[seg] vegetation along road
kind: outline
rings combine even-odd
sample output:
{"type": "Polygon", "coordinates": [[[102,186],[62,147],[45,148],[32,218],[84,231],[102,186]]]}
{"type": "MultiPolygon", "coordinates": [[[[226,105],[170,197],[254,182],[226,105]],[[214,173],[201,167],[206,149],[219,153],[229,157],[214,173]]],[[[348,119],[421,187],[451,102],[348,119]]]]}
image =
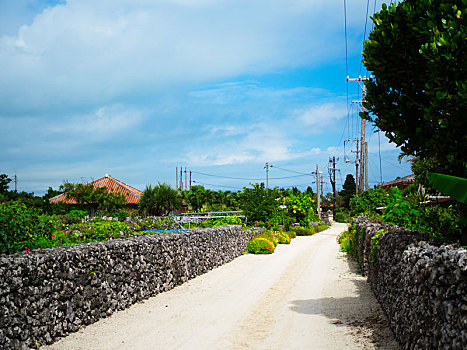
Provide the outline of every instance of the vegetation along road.
{"type": "Polygon", "coordinates": [[[171,290],[117,313],[59,341],[47,349],[244,349],[399,349],[387,327],[378,304],[364,278],[356,274],[344,254],[340,253],[336,238],[347,226],[336,223],[329,229],[310,237],[298,237],[289,245],[279,245],[275,253],[270,255],[244,255],[225,265],[171,290]]]}

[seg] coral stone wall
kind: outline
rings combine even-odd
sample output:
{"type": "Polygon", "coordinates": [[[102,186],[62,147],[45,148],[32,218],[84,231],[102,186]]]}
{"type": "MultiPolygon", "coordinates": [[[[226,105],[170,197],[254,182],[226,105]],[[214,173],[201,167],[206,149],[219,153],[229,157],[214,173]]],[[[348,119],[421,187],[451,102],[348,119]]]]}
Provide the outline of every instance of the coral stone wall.
{"type": "Polygon", "coordinates": [[[194,230],[185,232],[145,236],[42,250],[8,256],[0,256],[0,349],[28,349],[52,342],[56,339],[107,316],[118,310],[124,309],[136,302],[168,290],[188,280],[230,261],[244,252],[251,232],[242,230],[241,226],[232,226],[194,230]]]}
{"type": "Polygon", "coordinates": [[[390,325],[403,349],[467,349],[467,251],[463,248],[444,245],[418,233],[393,226],[376,224],[359,219],[357,229],[357,251],[353,253],[358,260],[363,272],[368,275],[368,279],[382,307],[389,319],[390,325]],[[380,229],[389,231],[380,236],[376,254],[371,255],[371,249],[375,241],[371,239],[380,229]]]}

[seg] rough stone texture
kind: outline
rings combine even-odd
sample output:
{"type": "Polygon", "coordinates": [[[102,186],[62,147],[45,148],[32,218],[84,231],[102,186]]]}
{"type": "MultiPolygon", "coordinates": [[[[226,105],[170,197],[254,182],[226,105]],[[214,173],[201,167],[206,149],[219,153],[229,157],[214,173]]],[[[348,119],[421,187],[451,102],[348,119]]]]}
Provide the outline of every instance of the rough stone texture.
{"type": "Polygon", "coordinates": [[[357,251],[353,253],[357,259],[364,274],[368,274],[368,280],[389,320],[390,327],[394,331],[396,338],[404,349],[467,349],[467,251],[459,247],[444,245],[421,234],[395,226],[377,224],[359,219],[357,226],[357,251]],[[370,253],[373,242],[372,238],[378,230],[385,230],[389,232],[380,236],[379,243],[374,262],[370,262],[370,253]]]}
{"type": "Polygon", "coordinates": [[[230,225],[216,228],[201,229],[184,232],[137,237],[41,250],[7,256],[0,256],[0,349],[28,349],[52,342],[56,339],[107,316],[118,310],[122,310],[139,301],[171,289],[177,285],[230,261],[244,252],[251,232],[242,230],[241,226],[230,225]]]}

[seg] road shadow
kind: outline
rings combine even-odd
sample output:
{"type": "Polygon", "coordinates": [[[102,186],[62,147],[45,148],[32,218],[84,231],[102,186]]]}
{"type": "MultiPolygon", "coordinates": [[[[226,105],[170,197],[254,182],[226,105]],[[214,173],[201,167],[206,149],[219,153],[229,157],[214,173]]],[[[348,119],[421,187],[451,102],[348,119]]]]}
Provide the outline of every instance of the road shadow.
{"type": "MultiPolygon", "coordinates": [[[[350,328],[350,332],[357,342],[362,340],[370,342],[375,349],[384,350],[397,350],[401,349],[388,325],[388,321],[382,310],[365,278],[361,277],[358,273],[358,266],[345,255],[340,255],[341,258],[347,260],[350,272],[349,274],[341,277],[349,280],[355,287],[354,296],[346,297],[337,296],[318,299],[297,300],[293,300],[289,308],[293,311],[301,314],[312,315],[322,315],[329,319],[329,323],[339,327],[346,326],[350,328]]],[[[327,294],[332,296],[332,292],[327,294]]]]}

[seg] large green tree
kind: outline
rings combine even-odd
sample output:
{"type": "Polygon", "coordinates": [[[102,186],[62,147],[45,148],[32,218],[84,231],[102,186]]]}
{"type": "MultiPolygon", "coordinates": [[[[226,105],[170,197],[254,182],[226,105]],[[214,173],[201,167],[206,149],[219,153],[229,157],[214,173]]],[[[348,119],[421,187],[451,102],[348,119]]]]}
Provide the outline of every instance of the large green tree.
{"type": "Polygon", "coordinates": [[[343,187],[339,194],[342,198],[344,208],[349,209],[350,207],[350,200],[355,196],[356,192],[356,184],[353,175],[349,174],[347,174],[343,187]]]}
{"type": "Polygon", "coordinates": [[[9,175],[4,174],[0,174],[0,193],[8,192],[9,184],[12,180],[7,176],[9,175]]]}
{"type": "Polygon", "coordinates": [[[249,184],[253,187],[251,188],[244,187],[243,191],[238,196],[239,207],[242,209],[249,222],[260,221],[266,222],[277,212],[279,211],[279,203],[276,199],[280,197],[279,191],[276,189],[266,189],[264,183],[260,184],[257,183],[253,184],[249,184]]]}
{"type": "Polygon", "coordinates": [[[467,163],[466,159],[467,137],[467,0],[406,0],[390,6],[383,5],[382,10],[374,15],[373,20],[375,26],[364,46],[364,63],[368,70],[372,72],[375,78],[366,82],[367,92],[365,107],[372,114],[366,113],[365,118],[373,122],[386,133],[389,140],[397,144],[405,155],[411,155],[426,159],[430,158],[438,171],[467,178],[467,163]]]}

